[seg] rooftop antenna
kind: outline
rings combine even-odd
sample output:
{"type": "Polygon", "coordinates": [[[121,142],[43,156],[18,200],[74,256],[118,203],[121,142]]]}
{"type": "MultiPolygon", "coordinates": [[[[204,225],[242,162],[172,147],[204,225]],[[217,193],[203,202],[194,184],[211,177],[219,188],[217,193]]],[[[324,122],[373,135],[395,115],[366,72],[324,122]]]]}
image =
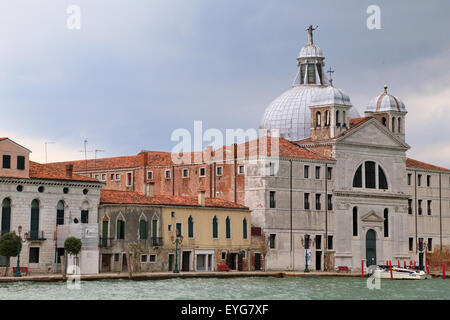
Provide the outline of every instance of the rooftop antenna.
{"type": "Polygon", "coordinates": [[[101,149],[97,149],[93,152],[95,153],[94,160],[94,169],[96,169],[96,165],[97,153],[100,152],[104,152],[106,151],[101,149]]]}
{"type": "Polygon", "coordinates": [[[92,152],[93,151],[88,151],[87,148],[87,142],[88,142],[87,138],[85,138],[84,143],[84,150],[79,151],[82,152],[84,152],[85,156],[85,167],[86,171],[88,170],[88,166],[87,155],[88,152],[92,152]]]}
{"type": "Polygon", "coordinates": [[[50,144],[55,144],[55,142],[47,142],[43,143],[45,144],[45,164],[47,164],[47,145],[50,144]]]}
{"type": "Polygon", "coordinates": [[[333,85],[332,82],[333,81],[332,77],[332,73],[336,72],[330,67],[328,71],[327,72],[329,75],[329,81],[331,86],[333,85]]]}

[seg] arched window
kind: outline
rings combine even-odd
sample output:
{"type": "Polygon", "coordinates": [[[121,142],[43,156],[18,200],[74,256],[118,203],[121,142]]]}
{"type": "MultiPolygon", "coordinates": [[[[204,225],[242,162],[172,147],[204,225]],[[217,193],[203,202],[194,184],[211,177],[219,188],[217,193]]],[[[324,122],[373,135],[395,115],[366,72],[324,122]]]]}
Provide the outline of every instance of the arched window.
{"type": "Polygon", "coordinates": [[[31,240],[36,239],[38,239],[39,227],[39,210],[40,212],[39,205],[39,200],[35,199],[34,199],[31,204],[31,211],[30,228],[30,232],[29,236],[31,240]]]}
{"type": "Polygon", "coordinates": [[[231,238],[231,224],[230,219],[228,216],[226,219],[226,238],[229,239],[231,238]]]}
{"type": "Polygon", "coordinates": [[[218,223],[217,218],[215,215],[212,222],[213,232],[213,238],[218,238],[218,223]]]}
{"type": "Polygon", "coordinates": [[[109,223],[109,218],[106,216],[105,215],[102,221],[102,230],[101,245],[102,247],[106,247],[108,244],[109,223]]]}
{"type": "Polygon", "coordinates": [[[325,112],[325,126],[330,126],[330,112],[331,111],[327,110],[325,112]]]}
{"type": "Polygon", "coordinates": [[[342,118],[342,123],[345,128],[346,124],[346,113],[347,112],[343,111],[343,117],[342,115],[343,120],[342,118]]]}
{"type": "Polygon", "coordinates": [[[387,121],[386,117],[382,117],[382,123],[385,127],[387,125],[387,121]]]}
{"type": "Polygon", "coordinates": [[[311,63],[308,63],[307,75],[307,79],[309,84],[313,84],[316,83],[315,72],[315,65],[311,63]]]}
{"type": "Polygon", "coordinates": [[[64,225],[64,200],[63,202],[62,200],[58,202],[57,207],[56,225],[64,225]]]}
{"type": "Polygon", "coordinates": [[[321,113],[322,112],[318,111],[316,113],[316,127],[321,127],[321,113]]]}
{"type": "Polygon", "coordinates": [[[391,127],[392,132],[395,132],[395,117],[393,117],[392,120],[392,129],[391,127]]]}
{"type": "Polygon", "coordinates": [[[335,114],[335,117],[336,127],[340,127],[340,122],[339,118],[340,118],[339,110],[337,110],[335,114]]]}
{"type": "Polygon", "coordinates": [[[246,229],[248,229],[247,224],[247,220],[245,217],[243,220],[243,239],[247,239],[248,237],[248,233],[247,235],[248,230],[246,229]]]}
{"type": "Polygon", "coordinates": [[[402,118],[398,117],[398,130],[399,134],[401,131],[401,119],[402,118]]]}
{"type": "Polygon", "coordinates": [[[388,189],[388,185],[387,181],[386,176],[381,166],[378,166],[379,189],[388,189]]]}
{"type": "Polygon", "coordinates": [[[141,218],[139,225],[139,235],[140,239],[148,239],[148,221],[147,221],[143,218],[141,218]]]}
{"type": "Polygon", "coordinates": [[[358,211],[357,207],[354,207],[353,210],[353,236],[358,236],[358,211]]]}
{"type": "Polygon", "coordinates": [[[188,221],[188,236],[189,238],[193,238],[194,236],[194,224],[193,217],[191,216],[189,216],[188,221]]]}
{"type": "Polygon", "coordinates": [[[361,188],[362,186],[362,165],[360,165],[356,171],[354,176],[353,183],[353,187],[356,187],[361,188]]]}
{"type": "Polygon", "coordinates": [[[81,223],[89,223],[89,204],[86,200],[82,205],[81,216],[81,223]]]}
{"type": "Polygon", "coordinates": [[[6,234],[4,233],[10,232],[11,210],[11,201],[9,198],[5,198],[2,202],[2,208],[1,227],[1,235],[6,234]]]}
{"type": "Polygon", "coordinates": [[[376,184],[375,167],[375,162],[371,161],[366,161],[365,164],[365,187],[368,188],[376,188],[376,184]]]}
{"type": "Polygon", "coordinates": [[[386,209],[388,208],[384,209],[384,237],[389,237],[389,232],[388,225],[389,227],[388,218],[388,209],[386,209]]]}
{"type": "Polygon", "coordinates": [[[125,237],[125,223],[120,217],[117,221],[117,239],[124,239],[125,237]]]}

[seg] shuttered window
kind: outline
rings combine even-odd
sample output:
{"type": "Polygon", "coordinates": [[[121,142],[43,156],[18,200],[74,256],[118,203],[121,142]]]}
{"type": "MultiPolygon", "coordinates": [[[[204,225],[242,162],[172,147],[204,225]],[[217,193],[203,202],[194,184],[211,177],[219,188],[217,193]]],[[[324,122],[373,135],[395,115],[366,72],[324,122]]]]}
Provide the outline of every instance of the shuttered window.
{"type": "Polygon", "coordinates": [[[17,156],[17,169],[20,170],[24,170],[25,168],[25,157],[23,156],[17,156]]]}
{"type": "Polygon", "coordinates": [[[226,219],[226,238],[229,239],[231,238],[231,224],[230,219],[228,216],[226,219]]]}
{"type": "Polygon", "coordinates": [[[3,155],[3,163],[2,167],[5,169],[7,169],[11,168],[11,156],[9,155],[3,155]]]}
{"type": "Polygon", "coordinates": [[[140,219],[140,224],[139,233],[140,239],[148,239],[148,222],[142,219],[141,221],[140,219]]]}
{"type": "Polygon", "coordinates": [[[247,239],[248,237],[248,233],[247,235],[248,229],[247,231],[248,227],[247,224],[247,220],[245,217],[243,220],[243,239],[247,239]]]}
{"type": "Polygon", "coordinates": [[[217,218],[218,217],[214,216],[212,224],[213,224],[213,238],[218,238],[218,225],[217,218]]]}
{"type": "Polygon", "coordinates": [[[193,238],[194,236],[194,222],[192,216],[189,216],[188,221],[188,236],[189,238],[193,238]]]}
{"type": "Polygon", "coordinates": [[[122,220],[118,220],[117,223],[117,239],[124,239],[125,229],[125,222],[122,220]]]}

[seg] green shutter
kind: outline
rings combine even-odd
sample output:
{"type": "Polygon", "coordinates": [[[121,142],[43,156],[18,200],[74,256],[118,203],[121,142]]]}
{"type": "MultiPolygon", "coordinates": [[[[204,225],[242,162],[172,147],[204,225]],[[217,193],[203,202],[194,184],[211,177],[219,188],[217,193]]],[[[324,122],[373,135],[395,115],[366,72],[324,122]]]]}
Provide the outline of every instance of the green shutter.
{"type": "Polygon", "coordinates": [[[2,209],[1,228],[1,235],[3,235],[5,233],[10,232],[10,215],[11,209],[6,207],[3,207],[2,209]]]}
{"type": "Polygon", "coordinates": [[[226,237],[227,239],[231,238],[230,222],[230,218],[228,217],[227,216],[226,223],[226,237]]]}
{"type": "Polygon", "coordinates": [[[213,238],[218,238],[218,230],[217,219],[216,215],[213,219],[213,238]]]}
{"type": "Polygon", "coordinates": [[[188,237],[193,238],[194,236],[194,232],[193,219],[191,215],[188,220],[188,237]]]}
{"type": "Polygon", "coordinates": [[[243,239],[247,239],[247,222],[246,218],[244,218],[243,223],[243,239]]]}
{"type": "Polygon", "coordinates": [[[139,234],[139,238],[142,239],[144,239],[144,230],[145,226],[144,225],[145,221],[144,220],[140,220],[139,234]]]}

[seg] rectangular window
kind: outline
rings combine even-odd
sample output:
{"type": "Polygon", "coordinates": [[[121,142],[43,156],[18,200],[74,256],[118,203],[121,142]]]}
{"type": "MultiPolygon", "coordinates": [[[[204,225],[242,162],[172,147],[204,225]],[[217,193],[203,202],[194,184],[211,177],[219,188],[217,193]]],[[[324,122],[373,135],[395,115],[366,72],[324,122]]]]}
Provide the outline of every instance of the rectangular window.
{"type": "Polygon", "coordinates": [[[217,168],[216,166],[216,174],[217,176],[221,176],[223,171],[223,167],[222,166],[218,166],[217,168]]]}
{"type": "Polygon", "coordinates": [[[275,191],[270,191],[270,208],[275,208],[276,204],[275,199],[275,191]]]}
{"type": "Polygon", "coordinates": [[[432,200],[428,200],[427,203],[427,214],[430,215],[432,214],[432,200]]]}
{"type": "Polygon", "coordinates": [[[412,214],[412,199],[408,199],[408,214],[412,214]]]}
{"type": "Polygon", "coordinates": [[[89,211],[87,210],[82,210],[81,213],[81,223],[88,223],[89,211]]]}
{"type": "Polygon", "coordinates": [[[119,261],[120,257],[121,256],[117,253],[118,254],[114,254],[114,261],[117,262],[119,261]]]}
{"type": "Polygon", "coordinates": [[[301,76],[301,84],[304,84],[305,80],[306,66],[306,64],[301,64],[300,68],[301,76]]]}
{"type": "Polygon", "coordinates": [[[275,174],[275,164],[271,162],[269,163],[270,171],[270,176],[274,176],[275,174]]]}
{"type": "Polygon", "coordinates": [[[333,210],[332,196],[330,193],[328,196],[328,210],[333,210]]]}
{"type": "Polygon", "coordinates": [[[115,180],[118,181],[120,181],[121,177],[121,175],[120,174],[116,174],[115,176],[115,180]]]}
{"type": "Polygon", "coordinates": [[[330,180],[332,179],[332,169],[333,168],[329,167],[327,169],[327,179],[330,180]]]}
{"type": "Polygon", "coordinates": [[[430,187],[431,185],[431,175],[427,175],[427,187],[430,187]]]}
{"type": "Polygon", "coordinates": [[[126,185],[129,186],[131,186],[133,182],[132,172],[128,172],[127,175],[126,185]]]}
{"type": "Polygon", "coordinates": [[[432,251],[433,249],[432,242],[432,238],[428,238],[427,247],[428,245],[428,251],[432,251]]]}
{"type": "Polygon", "coordinates": [[[24,170],[25,168],[25,157],[23,156],[17,156],[17,169],[20,170],[24,170]]]}
{"type": "Polygon", "coordinates": [[[384,211],[384,237],[389,237],[389,224],[388,215],[388,211],[386,208],[384,211]]]}
{"type": "Polygon", "coordinates": [[[409,238],[409,251],[413,251],[413,247],[414,239],[413,238],[409,238]]]}
{"type": "Polygon", "coordinates": [[[407,181],[408,185],[411,185],[411,182],[412,174],[409,173],[407,177],[407,181]]]}
{"type": "Polygon", "coordinates": [[[169,170],[165,170],[165,177],[166,179],[170,179],[171,177],[171,171],[169,170]]]}
{"type": "Polygon", "coordinates": [[[316,166],[315,169],[315,177],[316,179],[320,179],[320,166],[316,166]]]}
{"type": "Polygon", "coordinates": [[[29,263],[39,263],[39,247],[30,247],[29,252],[29,263]]]}
{"type": "Polygon", "coordinates": [[[304,167],[304,178],[307,179],[309,178],[309,167],[310,166],[306,165],[304,167]]]}
{"type": "Polygon", "coordinates": [[[240,165],[238,171],[239,174],[244,174],[244,167],[245,169],[244,165],[240,165]]]}
{"type": "Polygon", "coordinates": [[[321,196],[320,194],[316,194],[315,197],[315,204],[316,210],[321,210],[321,196]]]}
{"type": "Polygon", "coordinates": [[[309,198],[309,193],[305,193],[304,196],[304,208],[305,210],[309,210],[310,209],[309,198]]]}
{"type": "Polygon", "coordinates": [[[147,255],[141,255],[141,262],[147,262],[147,255]]]}
{"type": "Polygon", "coordinates": [[[156,262],[156,256],[157,258],[156,254],[150,254],[149,257],[149,262],[152,263],[156,262]]]}
{"type": "Polygon", "coordinates": [[[117,239],[124,239],[125,231],[125,222],[122,220],[117,220],[117,239]]]}
{"type": "Polygon", "coordinates": [[[222,260],[226,260],[226,255],[227,255],[226,251],[222,251],[221,254],[221,258],[222,260]]]}
{"type": "Polygon", "coordinates": [[[334,236],[330,235],[328,237],[328,242],[327,246],[328,244],[328,249],[332,250],[333,248],[333,237],[334,236]]]}
{"type": "Polygon", "coordinates": [[[153,172],[151,171],[147,171],[147,178],[148,180],[152,180],[153,178],[153,172]]]}
{"type": "Polygon", "coordinates": [[[310,84],[314,84],[315,82],[315,65],[310,63],[308,65],[307,71],[308,83],[310,84]]]}
{"type": "Polygon", "coordinates": [[[273,248],[271,249],[275,248],[275,244],[276,234],[270,234],[269,243],[270,248],[273,248]]]}
{"type": "Polygon", "coordinates": [[[99,174],[95,174],[94,178],[95,176],[95,179],[99,180],[99,174]]]}
{"type": "Polygon", "coordinates": [[[113,181],[114,179],[114,174],[111,174],[110,176],[110,180],[113,181]]]}
{"type": "Polygon", "coordinates": [[[101,174],[101,179],[102,181],[106,181],[106,174],[101,174]]]}
{"type": "Polygon", "coordinates": [[[421,186],[421,180],[422,176],[420,173],[418,176],[418,186],[421,186]]]}
{"type": "Polygon", "coordinates": [[[418,200],[418,214],[421,215],[422,215],[422,200],[418,200]]]}
{"type": "Polygon", "coordinates": [[[177,237],[181,237],[182,235],[182,223],[176,223],[176,229],[177,237]]]}
{"type": "Polygon", "coordinates": [[[321,249],[321,235],[316,235],[315,238],[315,242],[316,250],[317,250],[321,249]]]}
{"type": "Polygon", "coordinates": [[[203,167],[199,169],[199,176],[202,177],[206,176],[206,168],[203,167]]]}
{"type": "Polygon", "coordinates": [[[11,156],[9,155],[3,155],[3,163],[2,167],[5,169],[7,169],[11,168],[11,156]]]}
{"type": "Polygon", "coordinates": [[[170,223],[168,226],[168,231],[172,231],[172,226],[170,223]]]}
{"type": "Polygon", "coordinates": [[[182,174],[183,178],[188,178],[189,176],[189,170],[187,169],[183,169],[182,174]]]}
{"type": "Polygon", "coordinates": [[[365,180],[366,188],[374,188],[376,187],[375,176],[375,162],[370,161],[366,161],[365,164],[365,180]]]}

